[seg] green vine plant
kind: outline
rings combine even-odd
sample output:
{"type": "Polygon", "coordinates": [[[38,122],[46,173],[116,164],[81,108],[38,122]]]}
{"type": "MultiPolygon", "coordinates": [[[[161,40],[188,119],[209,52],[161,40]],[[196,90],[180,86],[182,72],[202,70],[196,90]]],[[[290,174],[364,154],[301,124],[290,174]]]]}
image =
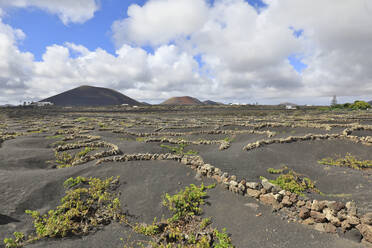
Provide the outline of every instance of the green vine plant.
{"type": "Polygon", "coordinates": [[[178,144],[178,146],[173,146],[162,144],[160,146],[167,149],[171,152],[180,155],[197,155],[198,153],[197,151],[189,150],[186,152],[184,151],[187,146],[186,144],[178,144]]]}
{"type": "Polygon", "coordinates": [[[55,151],[55,154],[57,165],[58,163],[57,168],[67,168],[72,167],[73,162],[80,159],[87,155],[90,152],[96,149],[95,148],[87,147],[86,147],[73,156],[66,152],[58,153],[60,152],[55,151]]]}
{"type": "Polygon", "coordinates": [[[357,170],[361,170],[370,169],[372,168],[372,160],[360,160],[358,159],[354,156],[349,153],[348,153],[344,156],[346,157],[341,157],[334,159],[329,157],[327,158],[323,158],[317,162],[323,165],[328,165],[341,167],[345,167],[357,170]]]}
{"type": "Polygon", "coordinates": [[[109,224],[113,221],[125,222],[125,216],[122,211],[120,201],[114,191],[117,187],[119,183],[119,177],[115,178],[111,177],[106,179],[78,177],[68,179],[63,183],[66,190],[65,195],[61,200],[61,204],[54,209],[50,210],[45,214],[41,215],[38,211],[28,210],[24,211],[32,217],[35,229],[35,233],[26,240],[23,234],[18,232],[14,233],[15,239],[11,238],[4,239],[4,243],[6,247],[20,247],[28,243],[36,241],[45,238],[59,238],[76,235],[86,235],[93,230],[109,224]]]}
{"type": "MultiPolygon", "coordinates": [[[[164,194],[162,204],[166,207],[173,213],[172,217],[158,222],[156,217],[151,225],[138,223],[134,226],[133,230],[138,233],[142,234],[151,238],[146,247],[161,248],[208,248],[212,247],[221,248],[230,248],[234,247],[230,238],[225,229],[220,231],[211,227],[212,222],[211,218],[201,218],[202,210],[201,206],[205,204],[206,190],[215,187],[215,184],[208,186],[197,186],[193,184],[173,195],[164,194]]],[[[123,247],[129,247],[127,244],[123,247]]],[[[140,244],[145,247],[144,243],[140,244]]]]}
{"type": "Polygon", "coordinates": [[[297,173],[293,170],[285,166],[281,169],[277,169],[269,168],[267,171],[272,174],[279,174],[276,179],[272,180],[268,180],[273,184],[277,185],[282,189],[297,194],[301,196],[305,196],[304,192],[312,193],[323,194],[320,190],[316,188],[315,183],[309,178],[304,176],[304,175],[297,173]]]}

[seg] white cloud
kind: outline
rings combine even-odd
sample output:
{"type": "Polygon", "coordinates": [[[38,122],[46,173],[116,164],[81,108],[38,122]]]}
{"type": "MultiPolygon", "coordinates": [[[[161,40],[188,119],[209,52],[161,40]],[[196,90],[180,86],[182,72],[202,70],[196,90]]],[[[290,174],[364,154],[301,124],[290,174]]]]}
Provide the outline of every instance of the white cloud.
{"type": "Polygon", "coordinates": [[[372,95],[372,44],[372,2],[368,0],[331,0],[327,1],[315,0],[310,2],[306,0],[267,0],[268,7],[259,13],[244,0],[216,0],[212,6],[203,0],[150,0],[142,6],[132,5],[128,10],[128,17],[117,21],[112,25],[113,35],[117,45],[117,50],[115,56],[101,49],[92,51],[78,44],[68,43],[48,46],[40,62],[33,61],[32,54],[19,51],[16,41],[24,37],[23,32],[1,23],[0,28],[0,54],[3,59],[0,63],[0,75],[6,75],[6,80],[0,81],[1,86],[6,85],[7,92],[15,92],[17,87],[17,95],[35,95],[41,98],[84,84],[116,88],[131,97],[142,100],[150,99],[158,100],[177,95],[190,95],[204,99],[223,100],[235,99],[240,102],[251,102],[255,101],[275,103],[288,99],[292,101],[297,98],[299,103],[313,102],[317,99],[323,103],[328,103],[327,97],[335,94],[350,99],[356,96],[372,95]],[[288,61],[289,55],[299,55],[308,67],[299,74],[288,61]],[[154,52],[150,53],[140,47],[144,45],[152,45],[154,52]],[[292,28],[296,30],[303,30],[301,37],[294,37],[292,28]]]}
{"type": "Polygon", "coordinates": [[[99,7],[96,0],[0,0],[0,7],[17,7],[21,8],[34,7],[40,8],[49,12],[53,14],[57,14],[61,20],[64,24],[73,23],[82,23],[90,19],[94,16],[95,11],[97,11],[99,7]]]}
{"type": "Polygon", "coordinates": [[[127,13],[129,17],[123,20],[119,20],[114,23],[112,28],[114,33],[114,40],[118,47],[124,44],[131,43],[146,45],[146,44],[155,45],[167,44],[172,39],[186,36],[201,28],[208,16],[208,8],[206,2],[203,0],[149,0],[142,8],[138,5],[134,4],[129,7],[127,13]]]}
{"type": "Polygon", "coordinates": [[[25,82],[32,77],[33,63],[33,55],[30,53],[24,53],[20,51],[17,47],[17,41],[25,37],[24,33],[18,29],[14,29],[8,25],[4,24],[0,17],[0,87],[1,91],[0,96],[0,102],[8,100],[8,99],[17,98],[18,96],[23,94],[26,87],[25,82]]]}

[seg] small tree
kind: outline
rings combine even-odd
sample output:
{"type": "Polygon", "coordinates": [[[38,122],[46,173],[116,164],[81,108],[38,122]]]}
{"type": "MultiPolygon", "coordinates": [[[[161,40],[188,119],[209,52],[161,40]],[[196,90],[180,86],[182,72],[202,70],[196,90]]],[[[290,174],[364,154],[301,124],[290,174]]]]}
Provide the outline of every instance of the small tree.
{"type": "Polygon", "coordinates": [[[331,102],[331,106],[336,106],[337,104],[337,99],[336,95],[334,95],[331,102]]]}

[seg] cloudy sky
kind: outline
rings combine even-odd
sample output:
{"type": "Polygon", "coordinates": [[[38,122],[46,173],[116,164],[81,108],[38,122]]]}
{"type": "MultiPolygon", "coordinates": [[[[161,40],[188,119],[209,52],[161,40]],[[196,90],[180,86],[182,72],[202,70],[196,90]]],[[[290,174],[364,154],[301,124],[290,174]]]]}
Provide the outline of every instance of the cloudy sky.
{"type": "Polygon", "coordinates": [[[329,104],[332,95],[338,95],[339,102],[359,99],[372,100],[372,0],[164,0],[0,0],[0,104],[41,99],[81,85],[92,85],[112,88],[138,100],[157,103],[169,97],[188,95],[204,100],[208,99],[229,102],[273,104],[288,101],[303,104],[329,104]]]}

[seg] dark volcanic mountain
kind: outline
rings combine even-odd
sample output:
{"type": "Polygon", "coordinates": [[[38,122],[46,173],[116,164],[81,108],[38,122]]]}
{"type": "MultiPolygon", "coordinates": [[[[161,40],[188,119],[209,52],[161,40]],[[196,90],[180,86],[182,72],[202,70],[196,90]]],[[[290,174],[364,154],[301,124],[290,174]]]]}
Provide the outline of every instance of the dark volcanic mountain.
{"type": "Polygon", "coordinates": [[[72,89],[51,97],[41,100],[41,102],[51,102],[58,106],[92,106],[115,105],[127,104],[130,105],[142,105],[141,103],[118,92],[114,90],[106,88],[89,86],[80,86],[80,87],[72,89]]]}
{"type": "Polygon", "coordinates": [[[203,105],[203,103],[199,100],[195,98],[188,96],[185,96],[181,97],[174,97],[167,100],[160,104],[165,105],[203,105]]]}

